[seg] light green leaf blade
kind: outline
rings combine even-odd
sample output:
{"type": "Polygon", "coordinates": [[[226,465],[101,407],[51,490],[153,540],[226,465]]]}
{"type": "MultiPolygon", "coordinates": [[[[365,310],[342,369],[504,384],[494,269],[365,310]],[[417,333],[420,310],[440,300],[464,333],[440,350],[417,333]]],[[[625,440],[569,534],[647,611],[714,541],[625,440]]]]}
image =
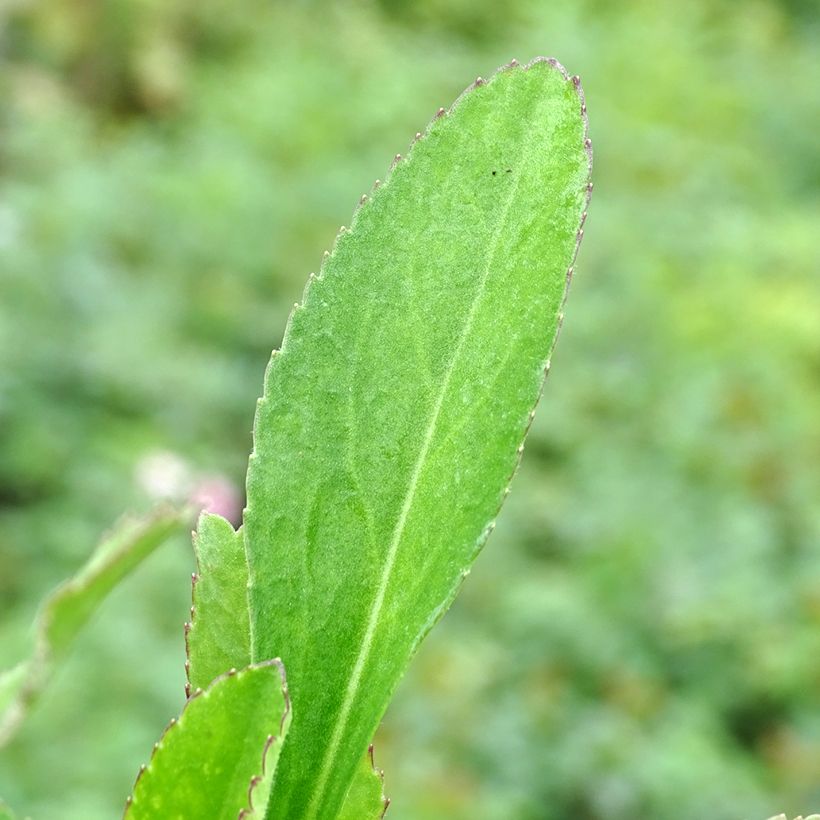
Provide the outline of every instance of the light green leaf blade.
{"type": "Polygon", "coordinates": [[[373,746],[371,745],[366,756],[362,758],[338,816],[337,820],[379,820],[384,817],[390,802],[384,795],[384,775],[382,770],[376,768],[373,756],[373,746]]]}
{"type": "Polygon", "coordinates": [[[254,660],[279,654],[287,664],[297,719],[285,747],[268,816],[274,820],[335,817],[394,689],[422,638],[447,608],[490,531],[515,469],[552,349],[588,199],[590,158],[580,86],[552,61],[539,60],[526,68],[511,66],[469,90],[448,113],[438,117],[358,211],[291,317],[281,352],[272,358],[257,411],[244,529],[250,572],[251,635],[254,660]]]}
{"type": "Polygon", "coordinates": [[[16,820],[16,816],[7,805],[0,799],[0,820],[16,820]]]}
{"type": "Polygon", "coordinates": [[[187,670],[190,689],[204,688],[217,677],[232,668],[242,668],[251,663],[247,590],[248,575],[243,537],[226,519],[214,514],[202,514],[194,538],[194,546],[197,562],[197,572],[194,578],[192,616],[190,625],[186,628],[187,670]]]}
{"type": "Polygon", "coordinates": [[[261,817],[275,773],[280,751],[291,718],[283,667],[278,660],[272,660],[223,675],[212,682],[207,689],[197,691],[187,702],[179,719],[172,722],[156,746],[150,761],[140,772],[125,811],[126,820],[234,820],[238,817],[261,817]]]}
{"type": "Polygon", "coordinates": [[[0,678],[0,746],[10,739],[47,684],[56,668],[70,649],[76,637],[111,590],[170,536],[181,530],[191,517],[188,511],[163,506],[144,518],[124,517],[103,539],[88,561],[77,574],[57,588],[44,600],[36,621],[34,645],[31,657],[4,673],[0,678]]]}

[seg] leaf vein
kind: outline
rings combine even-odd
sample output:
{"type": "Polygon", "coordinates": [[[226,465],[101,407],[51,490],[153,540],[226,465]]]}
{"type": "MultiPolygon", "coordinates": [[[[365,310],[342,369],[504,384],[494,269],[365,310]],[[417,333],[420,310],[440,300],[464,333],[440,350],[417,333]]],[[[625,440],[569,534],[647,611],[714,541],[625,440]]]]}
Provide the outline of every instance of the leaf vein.
{"type": "Polygon", "coordinates": [[[487,260],[465,320],[463,328],[441,382],[441,388],[435,402],[392,536],[384,565],[364,633],[360,650],[356,659],[333,732],[321,761],[314,791],[306,813],[306,817],[316,817],[333,767],[333,761],[345,732],[370,652],[405,529],[435,433],[451,380],[473,326],[480,302],[485,293],[503,232],[521,180],[522,170],[528,164],[522,160],[517,166],[509,186],[507,195],[488,244],[487,260]]]}

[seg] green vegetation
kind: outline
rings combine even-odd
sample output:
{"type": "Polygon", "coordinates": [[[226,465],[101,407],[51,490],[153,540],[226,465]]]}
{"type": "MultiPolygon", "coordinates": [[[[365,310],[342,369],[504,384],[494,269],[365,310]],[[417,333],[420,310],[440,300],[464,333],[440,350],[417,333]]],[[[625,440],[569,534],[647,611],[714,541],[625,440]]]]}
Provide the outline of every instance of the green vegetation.
{"type": "MultiPolygon", "coordinates": [[[[591,192],[591,149],[580,82],[552,59],[540,58],[523,67],[514,61],[486,81],[479,77],[449,110],[441,109],[404,159],[397,155],[388,175],[361,204],[292,312],[281,349],[274,351],[257,411],[241,529],[214,513],[203,514],[194,541],[197,558],[190,623],[186,627],[187,704],[155,746],[127,802],[126,818],[153,818],[381,818],[387,806],[370,744],[396,686],[424,637],[451,604],[506,497],[549,365],[591,192]],[[280,656],[289,663],[292,687],[289,695],[280,656]]],[[[81,571],[46,600],[33,655],[0,677],[1,742],[8,740],[103,599],[181,523],[185,513],[160,512],[143,521],[125,522],[106,538],[81,571]]]]}
{"type": "MultiPolygon", "coordinates": [[[[0,228],[0,669],[25,656],[38,599],[79,565],[116,510],[148,507],[150,495],[242,484],[259,375],[303,283],[372,176],[469,77],[527,53],[558,53],[571,71],[580,71],[596,127],[595,242],[586,247],[557,361],[515,490],[459,601],[421,649],[375,739],[396,818],[750,818],[811,812],[820,802],[820,479],[817,474],[820,342],[816,236],[820,150],[810,125],[820,117],[817,21],[811,2],[691,3],[582,4],[557,10],[540,3],[291,4],[145,3],[76,4],[56,0],[5,11],[0,228]],[[185,453],[187,463],[154,457],[157,450],[185,453]]],[[[24,816],[91,820],[117,815],[160,725],[179,712],[184,675],[178,629],[190,603],[179,579],[193,567],[187,543],[156,552],[121,592],[114,592],[18,738],[0,754],[0,794],[24,816]]]]}

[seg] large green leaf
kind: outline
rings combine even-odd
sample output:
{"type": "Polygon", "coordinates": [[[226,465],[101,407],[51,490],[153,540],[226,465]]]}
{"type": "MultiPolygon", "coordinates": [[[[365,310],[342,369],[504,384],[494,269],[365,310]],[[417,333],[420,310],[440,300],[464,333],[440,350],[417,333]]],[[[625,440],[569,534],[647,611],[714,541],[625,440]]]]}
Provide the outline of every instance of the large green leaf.
{"type": "Polygon", "coordinates": [[[486,82],[477,82],[448,113],[443,111],[354,216],[291,316],[281,351],[272,357],[258,409],[248,476],[244,534],[250,571],[251,639],[254,660],[280,655],[287,665],[296,718],[285,747],[268,815],[274,819],[334,818],[396,685],[422,638],[447,608],[490,531],[513,474],[549,361],[588,200],[590,159],[580,87],[553,61],[539,60],[525,68],[510,65],[486,82]]]}
{"type": "Polygon", "coordinates": [[[277,659],[237,671],[233,670],[218,678],[205,690],[197,689],[188,701],[179,719],[172,722],[158,743],[148,765],[142,768],[126,807],[125,818],[129,820],[234,820],[247,817],[262,817],[290,718],[290,712],[283,667],[277,659]]]}
{"type": "Polygon", "coordinates": [[[77,635],[113,588],[173,533],[180,531],[190,517],[189,511],[163,507],[144,518],[124,517],[103,539],[88,561],[77,574],[57,588],[44,600],[36,622],[34,644],[31,656],[12,669],[0,675],[0,745],[9,740],[29,710],[48,683],[55,669],[68,652],[77,635]]]}

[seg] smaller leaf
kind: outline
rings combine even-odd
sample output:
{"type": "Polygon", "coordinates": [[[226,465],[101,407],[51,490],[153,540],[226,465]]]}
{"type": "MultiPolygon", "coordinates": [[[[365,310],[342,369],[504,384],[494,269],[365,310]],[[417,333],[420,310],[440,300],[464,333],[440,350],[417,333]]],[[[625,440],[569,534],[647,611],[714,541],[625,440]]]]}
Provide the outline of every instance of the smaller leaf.
{"type": "Polygon", "coordinates": [[[277,659],[249,666],[239,672],[233,670],[218,678],[206,690],[197,690],[187,702],[179,719],[172,722],[156,745],[150,763],[142,768],[126,806],[125,820],[191,820],[196,817],[211,820],[231,820],[261,816],[266,806],[281,748],[290,720],[290,707],[282,663],[277,659]]]}
{"type": "Polygon", "coordinates": [[[360,763],[344,802],[342,809],[338,816],[338,820],[379,820],[384,817],[390,803],[390,799],[385,797],[383,789],[384,773],[375,766],[373,745],[371,744],[366,755],[360,763]]]}
{"type": "Polygon", "coordinates": [[[190,689],[202,688],[229,669],[246,667],[251,662],[247,592],[248,574],[242,532],[236,532],[227,520],[215,514],[202,514],[194,536],[194,546],[197,562],[197,572],[194,577],[191,622],[186,628],[187,670],[190,689]]]}
{"type": "Polygon", "coordinates": [[[49,681],[56,668],[67,654],[78,634],[114,587],[189,519],[189,511],[163,507],[144,518],[125,517],[104,538],[79,572],[52,592],[43,602],[35,624],[36,633],[31,657],[0,675],[0,747],[10,739],[49,681]]]}

